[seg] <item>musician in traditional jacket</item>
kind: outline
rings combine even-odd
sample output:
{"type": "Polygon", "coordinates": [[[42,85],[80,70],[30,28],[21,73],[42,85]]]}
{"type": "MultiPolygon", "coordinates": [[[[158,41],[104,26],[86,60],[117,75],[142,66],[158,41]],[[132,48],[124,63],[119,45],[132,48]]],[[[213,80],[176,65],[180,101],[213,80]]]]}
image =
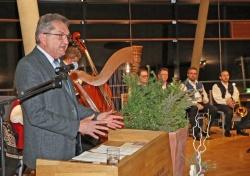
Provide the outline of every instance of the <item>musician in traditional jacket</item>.
{"type": "MultiPolygon", "coordinates": [[[[187,72],[187,78],[184,82],[184,91],[186,91],[189,95],[192,101],[193,104],[194,105],[187,109],[188,118],[192,127],[196,126],[196,124],[195,117],[196,119],[198,113],[201,112],[208,113],[210,118],[210,124],[208,128],[210,128],[213,121],[216,118],[217,114],[217,108],[214,106],[209,104],[209,101],[208,96],[205,89],[204,88],[203,84],[197,80],[197,69],[193,67],[190,67],[187,72]]],[[[199,139],[201,134],[199,129],[197,126],[194,130],[194,134],[197,139],[199,139]]],[[[199,123],[202,128],[202,119],[201,120],[200,118],[199,123]]]]}
{"type": "MultiPolygon", "coordinates": [[[[239,100],[239,92],[236,86],[236,85],[229,81],[230,80],[230,76],[228,71],[227,70],[223,70],[220,74],[219,78],[220,82],[213,85],[212,89],[212,93],[215,104],[218,109],[219,110],[224,112],[225,116],[225,134],[224,134],[227,138],[231,136],[230,130],[232,126],[232,121],[234,110],[236,104],[239,100]]],[[[237,134],[247,136],[250,135],[242,130],[244,122],[243,120],[238,124],[237,129],[237,134]]]]}
{"type": "MultiPolygon", "coordinates": [[[[64,160],[68,160],[75,156],[81,150],[80,141],[80,134],[85,135],[89,135],[96,138],[105,134],[109,127],[114,129],[122,127],[121,116],[114,115],[110,112],[98,113],[77,103],[77,102],[70,78],[66,76],[66,79],[62,81],[62,88],[53,89],[39,94],[25,101],[21,104],[24,117],[24,153],[23,160],[25,165],[27,165],[27,174],[30,170],[34,170],[36,166],[36,159],[41,158],[45,159],[64,160]]],[[[19,95],[28,90],[50,80],[53,80],[56,75],[55,68],[62,64],[59,58],[63,56],[68,46],[70,34],[68,27],[69,22],[68,19],[58,14],[48,14],[41,16],[38,22],[35,35],[37,45],[32,52],[20,60],[17,66],[15,77],[15,84],[19,95]]]]}

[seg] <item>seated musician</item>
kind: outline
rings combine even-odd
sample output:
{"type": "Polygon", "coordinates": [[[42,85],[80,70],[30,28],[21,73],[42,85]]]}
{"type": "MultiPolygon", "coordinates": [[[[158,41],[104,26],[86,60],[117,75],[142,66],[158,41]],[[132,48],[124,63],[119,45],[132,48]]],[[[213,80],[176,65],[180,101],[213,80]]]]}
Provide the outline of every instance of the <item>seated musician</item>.
{"type": "Polygon", "coordinates": [[[149,76],[148,70],[147,67],[140,67],[138,72],[139,80],[138,85],[146,86],[148,84],[149,76]]]}
{"type": "MultiPolygon", "coordinates": [[[[79,49],[78,48],[78,47],[71,45],[67,48],[67,49],[64,56],[63,57],[63,61],[65,65],[74,64],[75,68],[76,66],[77,68],[74,69],[78,69],[78,65],[79,62],[82,56],[82,55],[79,49]]],[[[78,79],[77,80],[73,80],[79,82],[81,84],[82,84],[82,80],[78,79]]]]}
{"type": "MultiPolygon", "coordinates": [[[[197,69],[193,67],[190,67],[187,72],[187,80],[182,84],[186,85],[184,86],[184,90],[188,92],[193,103],[193,104],[194,105],[187,109],[187,112],[190,123],[192,127],[192,128],[197,125],[196,124],[195,117],[197,116],[198,112],[205,112],[203,113],[209,112],[209,114],[211,117],[210,125],[213,121],[217,115],[217,108],[214,106],[209,104],[209,101],[208,96],[205,89],[204,88],[203,84],[197,80],[197,69]]],[[[198,127],[194,129],[194,134],[196,138],[196,139],[200,139],[201,135],[199,128],[198,127]]],[[[202,125],[202,120],[199,120],[200,128],[202,125]]],[[[211,126],[207,127],[210,128],[210,127],[211,126]]]]}
{"type": "Polygon", "coordinates": [[[63,61],[66,65],[74,63],[78,63],[80,59],[82,56],[82,55],[78,48],[74,46],[69,46],[66,51],[64,56],[63,57],[63,61]]]}
{"type": "MultiPolygon", "coordinates": [[[[108,111],[114,109],[114,106],[111,98],[109,97],[112,97],[112,91],[108,85],[109,84],[105,84],[99,87],[92,86],[84,83],[81,79],[73,77],[75,76],[71,74],[71,78],[75,81],[76,94],[78,97],[78,101],[85,106],[90,107],[94,110],[99,112],[103,112],[108,111]],[[108,98],[108,103],[104,103],[108,98]]],[[[71,64],[73,64],[78,67],[78,64],[82,56],[81,49],[77,46],[72,45],[67,48],[65,55],[63,56],[63,60],[66,65],[71,64]]],[[[93,68],[91,69],[95,70],[97,69],[93,68]]],[[[90,59],[92,58],[88,58],[86,59],[90,59]]]]}
{"type": "MultiPolygon", "coordinates": [[[[219,110],[224,112],[225,116],[225,134],[223,134],[227,137],[230,137],[231,135],[230,131],[232,126],[232,121],[234,110],[236,104],[239,100],[239,92],[237,88],[234,84],[229,81],[230,77],[229,73],[227,70],[223,70],[220,74],[220,82],[213,85],[212,89],[212,93],[215,104],[218,109],[219,110]]],[[[247,124],[248,118],[245,118],[241,120],[237,126],[237,134],[247,136],[250,135],[242,130],[247,124]]]]}
{"type": "Polygon", "coordinates": [[[168,69],[165,67],[161,67],[159,71],[158,72],[157,76],[159,81],[163,82],[162,83],[162,89],[166,89],[168,84],[168,74],[169,76],[168,69]]]}

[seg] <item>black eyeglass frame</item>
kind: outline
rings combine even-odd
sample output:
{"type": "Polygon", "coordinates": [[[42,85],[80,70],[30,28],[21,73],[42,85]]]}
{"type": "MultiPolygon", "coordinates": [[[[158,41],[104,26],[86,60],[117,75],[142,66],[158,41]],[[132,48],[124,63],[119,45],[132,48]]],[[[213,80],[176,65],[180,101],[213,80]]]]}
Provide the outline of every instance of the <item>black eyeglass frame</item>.
{"type": "Polygon", "coordinates": [[[71,40],[72,36],[71,34],[65,35],[67,34],[53,33],[45,32],[42,34],[50,35],[54,35],[59,37],[59,40],[67,39],[69,42],[71,40]],[[65,39],[65,37],[66,37],[66,38],[65,39]]]}

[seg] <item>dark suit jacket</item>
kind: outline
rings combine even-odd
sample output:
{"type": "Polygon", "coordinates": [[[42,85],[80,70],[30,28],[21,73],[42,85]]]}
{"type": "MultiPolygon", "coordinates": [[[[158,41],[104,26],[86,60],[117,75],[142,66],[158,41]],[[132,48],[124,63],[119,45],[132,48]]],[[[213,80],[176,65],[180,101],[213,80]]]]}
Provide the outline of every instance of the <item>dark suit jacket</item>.
{"type": "MultiPolygon", "coordinates": [[[[25,164],[30,168],[35,169],[36,158],[63,160],[68,160],[75,156],[75,152],[76,138],[79,127],[80,118],[86,117],[95,113],[90,109],[86,108],[78,104],[75,96],[66,91],[66,81],[64,81],[62,88],[53,89],[33,97],[27,100],[22,103],[22,108],[24,116],[24,129],[25,133],[24,150],[24,154],[23,159],[25,164]]],[[[20,60],[17,66],[15,77],[15,83],[18,94],[23,91],[50,80],[55,77],[55,70],[43,53],[39,50],[36,47],[31,53],[20,60]]],[[[71,84],[70,84],[72,92],[74,92],[71,84]]]]}

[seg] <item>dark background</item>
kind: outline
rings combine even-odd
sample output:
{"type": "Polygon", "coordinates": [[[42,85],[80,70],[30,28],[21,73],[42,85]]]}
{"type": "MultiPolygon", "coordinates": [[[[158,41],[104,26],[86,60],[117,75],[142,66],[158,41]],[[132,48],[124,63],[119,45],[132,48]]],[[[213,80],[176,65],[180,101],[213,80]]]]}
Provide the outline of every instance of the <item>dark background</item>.
{"type": "MultiPolygon", "coordinates": [[[[159,23],[131,24],[132,32],[130,37],[130,31],[129,24],[75,24],[70,26],[71,32],[80,31],[82,38],[86,40],[87,47],[95,64],[100,72],[104,64],[111,55],[120,48],[129,45],[129,43],[120,42],[96,41],[91,41],[91,39],[109,38],[158,38],[163,39],[176,38],[178,42],[168,41],[135,41],[132,43],[144,46],[141,65],[150,65],[153,70],[157,70],[161,66],[167,66],[170,70],[170,78],[174,73],[174,69],[178,67],[175,63],[179,63],[179,67],[181,80],[186,79],[186,70],[190,66],[194,39],[195,34],[196,24],[192,24],[187,22],[177,22],[177,24],[167,23],[159,23]],[[189,40],[182,40],[187,37],[189,40]]],[[[203,57],[207,61],[207,65],[201,69],[199,79],[205,83],[207,89],[211,89],[211,85],[218,80],[218,75],[221,69],[228,69],[231,73],[231,77],[243,93],[241,68],[238,59],[243,56],[246,68],[245,72],[247,80],[250,77],[249,68],[250,43],[249,39],[245,40],[237,40],[225,41],[219,39],[219,22],[207,24],[205,38],[216,38],[213,40],[204,40],[203,57]],[[221,44],[221,60],[220,55],[219,44],[221,44]]],[[[87,0],[82,2],[79,0],[38,0],[40,16],[46,13],[59,13],[70,19],[85,20],[91,20],[96,19],[100,20],[115,19],[129,20],[129,3],[125,0],[87,0]]],[[[131,15],[132,19],[154,20],[197,20],[199,4],[179,0],[175,3],[165,0],[131,0],[131,15]]],[[[0,95],[13,94],[13,79],[16,65],[19,59],[24,55],[22,41],[16,42],[0,42],[0,95]]],[[[250,2],[244,2],[239,1],[231,2],[216,2],[210,2],[208,20],[228,19],[245,20],[250,19],[250,2]]],[[[21,39],[21,34],[19,22],[0,22],[0,39],[21,39]]],[[[19,19],[18,14],[16,1],[12,0],[0,0],[0,19],[19,19]]],[[[220,23],[221,31],[221,37],[230,38],[230,23],[220,23]]],[[[248,88],[250,83],[247,81],[248,88]]]]}

